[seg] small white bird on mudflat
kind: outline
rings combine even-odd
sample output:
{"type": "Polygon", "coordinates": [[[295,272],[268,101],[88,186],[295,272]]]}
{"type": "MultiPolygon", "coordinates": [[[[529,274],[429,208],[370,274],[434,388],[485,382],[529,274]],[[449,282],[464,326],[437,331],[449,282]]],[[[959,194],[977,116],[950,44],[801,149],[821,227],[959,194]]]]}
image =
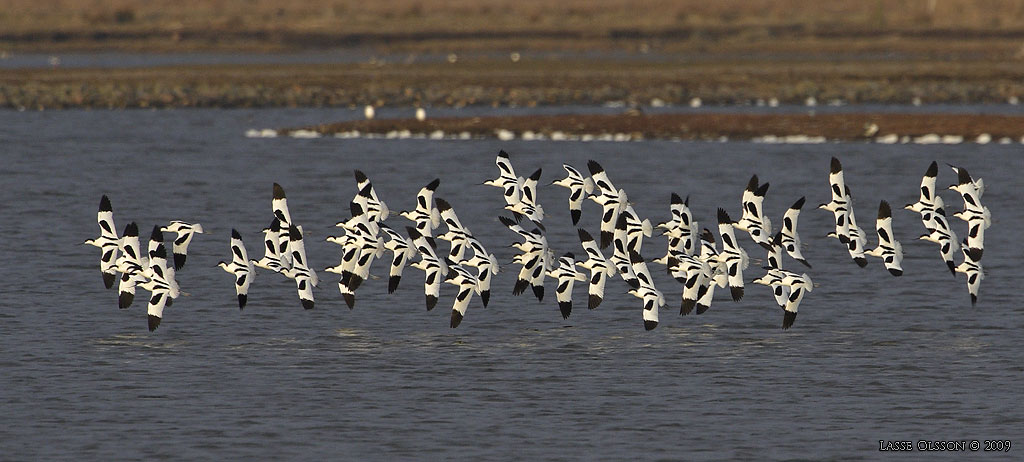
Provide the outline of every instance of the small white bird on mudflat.
{"type": "Polygon", "coordinates": [[[575,227],[581,217],[582,210],[582,205],[587,196],[593,193],[595,189],[595,185],[590,177],[586,177],[571,165],[567,164],[562,164],[563,168],[567,173],[567,177],[563,179],[554,181],[550,184],[564,187],[569,189],[568,205],[570,212],[572,223],[575,227]]]}
{"type": "Polygon", "coordinates": [[[875,256],[882,259],[887,270],[894,276],[898,277],[903,274],[901,263],[903,259],[902,247],[899,241],[894,238],[892,228],[891,208],[887,201],[882,200],[879,206],[878,215],[876,221],[876,230],[878,237],[878,244],[875,248],[865,252],[865,255],[875,256]]]}
{"type": "Polygon", "coordinates": [[[235,276],[235,289],[240,311],[244,308],[247,302],[247,295],[251,280],[255,273],[254,265],[249,261],[244,243],[240,234],[236,229],[232,229],[230,244],[232,258],[230,264],[223,261],[218,262],[218,267],[235,276]]]}
{"type": "Polygon", "coordinates": [[[90,239],[83,242],[83,244],[91,245],[101,249],[100,268],[105,287],[108,289],[112,288],[117,275],[116,262],[118,254],[119,239],[115,230],[112,208],[108,197],[104,194],[101,198],[97,215],[97,222],[100,228],[100,236],[95,239],[90,239]]]}

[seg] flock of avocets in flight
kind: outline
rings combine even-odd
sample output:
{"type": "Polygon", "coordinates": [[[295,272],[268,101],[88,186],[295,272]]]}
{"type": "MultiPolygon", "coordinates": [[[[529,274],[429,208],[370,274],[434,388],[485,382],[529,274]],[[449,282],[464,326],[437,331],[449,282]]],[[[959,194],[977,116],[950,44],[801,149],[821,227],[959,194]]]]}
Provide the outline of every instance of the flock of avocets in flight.
{"type": "MultiPolygon", "coordinates": [[[[496,159],[499,176],[483,183],[500,188],[512,217],[502,216],[498,219],[522,240],[511,246],[522,252],[512,260],[521,266],[512,294],[519,296],[529,287],[538,300],[543,300],[545,277],[556,279],[556,298],[563,319],[571,314],[574,282],[589,282],[587,307],[594,310],[602,303],[607,280],[617,274],[629,288],[628,293],[642,300],[643,324],[648,331],[657,327],[659,308],[667,303],[663,292],[656,288],[647,263],[640,253],[645,237],[651,237],[656,227],[669,239],[666,255],[649,261],[666,267],[669,274],[683,285],[681,315],[709,310],[716,287],[728,287],[734,302],[744,297],[744,272],[750,258],[737,240],[733,230],[744,231],[767,252],[765,274],[751,282],[770,287],[783,313],[783,330],[793,325],[802,298],[815,287],[809,275],[782,269],[783,251],[809,269],[811,265],[803,257],[796,223],[805,200],[802,196],[784,213],[781,229],[773,233],[771,219],[763,214],[762,203],[769,186],[753,175],[742,195],[739,221],[720,207],[717,213],[717,237],[706,227],[701,232],[690,211],[689,200],[672,193],[669,220],[654,226],[635,212],[623,189],[617,189],[599,163],[588,161],[589,177],[565,163],[566,178],[551,183],[569,189],[568,205],[574,227],[579,222],[584,201],[588,197],[602,208],[599,240],[580,227],[578,235],[587,260],[578,262],[571,252],[556,258],[545,237],[544,212],[536,196],[541,169],[526,177],[518,177],[507,154],[501,150],[496,159]]],[[[341,263],[324,270],[341,275],[338,287],[349,308],[355,305],[355,292],[369,276],[372,262],[390,253],[388,293],[396,292],[406,265],[423,271],[427,311],[438,303],[442,281],[458,287],[450,318],[450,328],[460,326],[474,293],[488,306],[492,276],[498,273],[499,262],[467,228],[447,201],[433,196],[441,181],[435,179],[418,191],[415,208],[398,214],[414,224],[400,231],[383,223],[392,213],[379,198],[366,174],[355,170],[358,194],[350,203],[351,218],[336,224],[344,234],[325,239],[342,247],[341,263]],[[437,246],[437,240],[449,242],[447,252],[437,246]]],[[[203,233],[202,225],[173,220],[167,227],[154,226],[145,254],[141,251],[138,225],[129,222],[120,238],[116,235],[111,202],[103,195],[97,216],[101,237],[84,242],[102,249],[100,267],[107,289],[118,280],[119,308],[130,307],[137,287],[149,291],[148,318],[150,332],[160,324],[164,311],[180,293],[174,274],[186,263],[187,248],[195,233],[203,233]],[[168,265],[163,232],[177,233],[172,247],[173,265],[168,265]]],[[[976,303],[981,279],[984,232],[991,222],[989,210],[980,203],[985,183],[973,179],[965,168],[952,166],[959,182],[949,187],[963,197],[964,210],[952,214],[968,223],[967,237],[960,243],[947,218],[943,201],[936,190],[937,162],[932,162],[922,179],[919,199],[904,208],[919,213],[927,232],[918,238],[935,243],[952,274],[965,273],[972,305],[976,303]],[[962,263],[953,263],[957,250],[962,250],[962,263]]],[[[313,288],[319,284],[317,272],[307,264],[302,227],[292,221],[283,187],[273,184],[272,221],[264,231],[264,257],[250,260],[239,232],[233,228],[230,241],[231,261],[218,264],[234,277],[239,309],[244,308],[256,266],[294,279],[303,308],[314,308],[313,288]]],[[[867,266],[867,256],[878,257],[893,276],[902,276],[902,246],[893,236],[891,206],[882,200],[876,218],[877,247],[868,250],[868,233],[857,225],[840,161],[832,157],[829,178],[832,200],[817,207],[834,213],[835,231],[828,234],[848,247],[849,255],[861,267],[867,266]]]]}

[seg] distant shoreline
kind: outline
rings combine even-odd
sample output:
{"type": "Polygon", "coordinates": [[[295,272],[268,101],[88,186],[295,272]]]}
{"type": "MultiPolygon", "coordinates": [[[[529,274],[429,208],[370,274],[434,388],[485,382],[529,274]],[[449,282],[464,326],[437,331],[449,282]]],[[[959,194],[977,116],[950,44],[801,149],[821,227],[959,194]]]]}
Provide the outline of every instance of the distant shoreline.
{"type": "Polygon", "coordinates": [[[621,141],[647,139],[680,140],[746,140],[767,142],[809,143],[833,141],[869,141],[886,143],[955,144],[966,142],[1024,142],[1024,116],[963,114],[896,114],[882,113],[818,114],[750,114],[728,113],[684,114],[633,114],[581,115],[507,116],[412,119],[382,119],[353,121],[274,130],[273,135],[305,137],[326,136],[350,137],[359,136],[390,137],[539,139],[564,140],[608,140],[621,141]]]}

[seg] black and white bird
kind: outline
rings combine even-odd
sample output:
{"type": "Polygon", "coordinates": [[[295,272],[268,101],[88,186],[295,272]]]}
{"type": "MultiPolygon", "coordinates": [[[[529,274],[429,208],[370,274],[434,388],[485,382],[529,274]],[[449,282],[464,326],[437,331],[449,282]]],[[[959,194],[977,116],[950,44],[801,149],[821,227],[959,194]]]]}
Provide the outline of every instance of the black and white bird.
{"type": "MultiPolygon", "coordinates": [[[[346,248],[346,258],[349,258],[348,252],[355,248],[355,264],[351,267],[350,272],[343,275],[350,290],[354,292],[369,276],[369,269],[375,259],[381,257],[386,250],[383,246],[379,236],[379,225],[369,213],[366,208],[365,202],[354,200],[350,203],[351,218],[335,225],[346,230],[346,236],[352,236],[346,248]]],[[[359,197],[368,198],[369,185],[361,190],[359,197]]]]}
{"type": "Polygon", "coordinates": [[[955,278],[955,273],[954,255],[960,248],[957,236],[950,226],[945,214],[944,209],[940,207],[936,209],[932,219],[934,228],[929,230],[929,232],[920,236],[919,239],[935,243],[939,245],[940,249],[940,254],[951,273],[955,278]]]}
{"type": "MultiPolygon", "coordinates": [[[[769,272],[765,277],[769,279],[766,283],[772,291],[777,304],[783,309],[788,301],[789,293],[789,287],[782,284],[781,278],[778,273],[769,272]],[[777,280],[772,279],[777,277],[777,280]]],[[[782,246],[781,231],[773,239],[772,244],[772,248],[768,251],[765,263],[768,270],[777,269],[782,270],[782,246]]]]}
{"type": "Polygon", "coordinates": [[[454,285],[458,288],[458,292],[454,301],[450,321],[450,328],[457,328],[463,320],[469,305],[473,293],[477,290],[479,285],[476,276],[466,268],[452,262],[448,267],[448,271],[445,282],[454,285]]]}
{"type": "Polygon", "coordinates": [[[700,253],[698,257],[701,261],[706,263],[705,271],[707,271],[703,276],[706,285],[706,289],[698,298],[696,305],[696,314],[700,315],[707,311],[710,307],[716,287],[724,288],[729,285],[728,269],[722,257],[716,249],[716,243],[713,235],[710,230],[704,228],[700,236],[701,240],[701,246],[700,253]]]}
{"type": "Polygon", "coordinates": [[[627,249],[640,252],[642,247],[644,237],[651,237],[653,233],[653,228],[649,220],[640,218],[637,212],[632,206],[627,204],[619,214],[625,218],[626,230],[626,245],[627,249]]]}
{"type": "Polygon", "coordinates": [[[768,250],[771,246],[772,231],[771,221],[763,212],[763,200],[769,187],[769,183],[760,184],[756,174],[751,177],[741,197],[742,212],[740,220],[733,222],[733,227],[748,233],[753,241],[768,250]]]}
{"type": "Polygon", "coordinates": [[[148,266],[148,261],[144,261],[140,249],[140,242],[138,228],[136,222],[131,222],[126,225],[119,244],[120,254],[116,262],[117,271],[121,273],[118,289],[119,295],[118,300],[119,308],[124,309],[130,307],[133,302],[137,283],[142,282],[146,279],[145,273],[148,266]]]}
{"type": "Polygon", "coordinates": [[[253,265],[257,267],[280,273],[283,269],[279,252],[280,252],[281,222],[276,216],[267,228],[263,229],[264,237],[264,256],[259,260],[252,260],[253,265]]]}
{"type": "MultiPolygon", "coordinates": [[[[848,253],[856,264],[860,267],[864,267],[868,264],[865,254],[867,243],[867,237],[865,232],[857,225],[855,215],[851,205],[849,206],[845,213],[847,237],[845,241],[848,248],[848,253]]],[[[847,204],[852,204],[852,198],[849,187],[845,186],[845,196],[847,204]]],[[[828,234],[828,237],[833,237],[842,240],[835,232],[828,234]]]]}
{"type": "Polygon", "coordinates": [[[670,220],[656,225],[656,228],[663,229],[662,234],[668,237],[668,250],[666,257],[672,256],[673,251],[683,252],[687,255],[694,255],[699,247],[698,224],[694,219],[688,206],[689,196],[684,200],[677,193],[671,193],[670,210],[671,216],[670,220]]]}
{"type": "Polygon", "coordinates": [[[436,236],[437,239],[446,241],[450,243],[450,251],[448,257],[457,262],[463,260],[468,246],[468,237],[471,233],[461,222],[456,213],[448,202],[440,198],[436,198],[435,202],[443,223],[445,224],[447,231],[436,236]]]}
{"type": "Polygon", "coordinates": [[[642,300],[643,304],[643,318],[645,330],[651,330],[657,327],[659,320],[659,308],[665,305],[665,299],[663,294],[652,285],[642,284],[637,288],[632,288],[628,293],[642,300]]]}
{"type": "Polygon", "coordinates": [[[944,207],[942,199],[937,193],[935,188],[938,171],[938,167],[937,162],[933,161],[930,165],[922,179],[919,192],[919,198],[917,202],[906,204],[904,209],[919,213],[926,229],[935,229],[934,216],[936,210],[944,207]]]}
{"type": "Polygon", "coordinates": [[[147,308],[148,327],[149,331],[153,331],[161,324],[164,308],[169,305],[168,301],[178,296],[178,287],[167,278],[167,253],[163,243],[158,243],[149,256],[149,266],[147,272],[148,280],[137,285],[142,288],[151,292],[147,308]]]}
{"type": "Polygon", "coordinates": [[[170,222],[168,226],[162,228],[161,232],[174,232],[178,236],[174,239],[172,248],[174,261],[174,267],[176,271],[181,269],[184,265],[187,257],[187,250],[194,234],[203,234],[204,232],[202,225],[197,223],[195,224],[175,220],[170,222]]]}
{"type": "Polygon", "coordinates": [[[384,235],[388,236],[389,240],[384,243],[384,248],[392,252],[392,257],[389,272],[388,293],[390,294],[396,291],[401,279],[404,267],[411,258],[416,255],[416,250],[408,240],[398,232],[381,223],[380,228],[384,235]]]}
{"type": "Polygon", "coordinates": [[[432,310],[436,305],[439,297],[441,281],[448,275],[448,268],[446,262],[439,259],[436,252],[436,244],[433,239],[420,234],[414,227],[406,227],[410,239],[420,256],[419,260],[409,265],[425,272],[424,291],[426,298],[426,307],[428,311],[432,310]]]}
{"type": "Polygon", "coordinates": [[[586,275],[577,269],[574,254],[568,252],[559,258],[559,266],[555,269],[548,272],[548,276],[555,278],[557,283],[556,292],[556,296],[561,314],[564,320],[570,316],[572,309],[572,292],[575,281],[588,281],[586,275]]]}
{"type": "Polygon", "coordinates": [[[833,156],[831,160],[829,179],[830,187],[832,198],[830,202],[821,204],[817,208],[830,211],[834,214],[835,222],[835,229],[834,236],[846,245],[849,241],[849,229],[848,212],[849,200],[846,193],[847,189],[845,185],[843,169],[840,161],[833,156]]]}
{"type": "Polygon", "coordinates": [[[100,228],[100,234],[98,238],[86,240],[83,244],[95,246],[101,250],[100,264],[100,268],[105,287],[109,289],[113,287],[114,282],[117,278],[116,262],[118,254],[119,239],[115,230],[112,208],[108,197],[104,194],[101,198],[97,215],[97,221],[100,228]]]}
{"type": "Polygon", "coordinates": [[[961,248],[964,258],[960,265],[954,270],[958,273],[963,273],[967,278],[967,285],[971,300],[972,306],[975,306],[977,302],[980,288],[980,284],[985,275],[983,267],[981,263],[982,256],[979,249],[971,248],[965,239],[961,246],[961,248]]]}
{"type": "Polygon", "coordinates": [[[719,254],[719,259],[725,266],[728,277],[728,282],[733,300],[738,301],[743,298],[744,292],[743,271],[749,266],[749,259],[745,250],[737,244],[733,229],[733,222],[724,209],[718,208],[719,235],[722,241],[722,249],[719,254]]]}
{"type": "Polygon", "coordinates": [[[588,168],[595,187],[594,193],[589,198],[603,207],[600,231],[600,248],[605,248],[612,243],[615,228],[618,221],[618,216],[628,203],[624,190],[615,189],[602,166],[591,159],[588,163],[588,168]]]}
{"type": "Polygon", "coordinates": [[[582,205],[587,196],[593,193],[595,188],[593,181],[590,177],[586,177],[571,165],[567,164],[562,164],[563,168],[567,173],[567,177],[563,179],[554,181],[550,184],[564,187],[569,189],[568,205],[573,225],[577,225],[582,213],[582,205]]]}
{"type": "Polygon", "coordinates": [[[680,308],[680,315],[689,315],[696,306],[698,301],[707,292],[709,282],[708,277],[712,272],[708,263],[693,255],[688,255],[683,252],[676,252],[673,256],[665,257],[665,263],[671,275],[678,281],[683,284],[682,301],[680,308]]]}
{"type": "Polygon", "coordinates": [[[784,307],[784,316],[782,325],[782,329],[789,329],[793,324],[797,315],[799,305],[805,294],[813,290],[813,282],[806,273],[799,274],[779,269],[771,269],[765,277],[755,279],[753,283],[768,285],[775,283],[783,285],[789,288],[789,295],[784,307]]]}
{"type": "Polygon", "coordinates": [[[315,301],[312,288],[318,285],[318,278],[316,272],[308,266],[301,227],[293,224],[289,226],[288,241],[289,253],[291,257],[291,265],[289,268],[282,270],[282,274],[291,279],[295,280],[297,289],[298,296],[304,309],[308,310],[314,308],[315,301]]]}
{"type": "Polygon", "coordinates": [[[878,244],[875,248],[865,252],[865,255],[875,256],[882,259],[887,270],[894,276],[898,277],[903,274],[901,263],[903,259],[903,255],[901,243],[895,239],[892,229],[892,221],[890,204],[882,199],[879,206],[878,215],[876,221],[876,230],[878,237],[878,244]]]}
{"type": "Polygon", "coordinates": [[[440,183],[440,179],[435,179],[419,190],[416,200],[416,206],[413,210],[400,212],[400,216],[408,219],[414,222],[417,230],[423,235],[428,237],[433,236],[433,230],[440,225],[441,218],[437,209],[434,205],[433,196],[440,183]]]}
{"type": "Polygon", "coordinates": [[[518,179],[518,186],[519,194],[514,195],[514,203],[506,205],[505,209],[526,217],[533,221],[539,225],[542,221],[544,217],[544,213],[543,208],[538,201],[537,190],[538,182],[543,169],[538,168],[535,172],[528,177],[518,179]]]}
{"type": "Polygon", "coordinates": [[[272,208],[274,216],[279,220],[279,226],[281,231],[279,235],[277,252],[282,268],[289,268],[291,265],[291,255],[289,249],[290,228],[292,223],[285,193],[283,189],[278,183],[273,183],[273,193],[272,208]]]}
{"type": "Polygon", "coordinates": [[[805,198],[801,197],[785,212],[780,233],[780,241],[781,245],[792,258],[810,268],[811,266],[802,255],[800,238],[797,232],[797,225],[799,216],[801,209],[805,202],[805,198]]]}
{"type": "MultiPolygon", "coordinates": [[[[166,306],[171,306],[179,294],[179,289],[173,265],[168,266],[166,264],[162,267],[163,273],[161,277],[165,283],[169,285],[171,290],[169,294],[166,298],[166,306]]],[[[152,230],[145,255],[151,258],[159,246],[164,246],[165,238],[159,225],[155,225],[152,230]]],[[[153,265],[146,263],[147,271],[144,276],[151,279],[153,277],[150,269],[153,265]]]]}
{"type": "MultiPolygon", "coordinates": [[[[982,178],[978,178],[971,181],[974,186],[974,189],[978,198],[982,197],[985,191],[985,186],[984,182],[982,178]]],[[[957,175],[959,180],[961,167],[955,166],[951,164],[947,164],[957,175]]]]}
{"type": "Polygon", "coordinates": [[[604,256],[594,239],[588,232],[581,228],[578,233],[582,246],[587,253],[588,259],[578,264],[583,268],[590,270],[588,309],[596,309],[603,301],[606,282],[609,277],[617,273],[617,269],[604,256]]]}
{"type": "Polygon", "coordinates": [[[958,184],[952,185],[948,189],[958,192],[964,200],[964,210],[952,214],[968,223],[968,232],[966,236],[966,241],[969,248],[976,249],[979,256],[983,254],[984,246],[984,232],[991,224],[991,215],[989,209],[981,204],[979,191],[981,191],[978,184],[974,181],[969,173],[965,168],[957,167],[958,179],[958,184]]]}
{"type": "MultiPolygon", "coordinates": [[[[499,170],[499,177],[486,181],[482,184],[497,187],[503,190],[503,195],[506,202],[506,210],[510,207],[514,207],[520,202],[521,188],[521,178],[517,176],[511,162],[507,152],[501,150],[496,157],[495,164],[499,170]]],[[[521,221],[523,215],[517,212],[513,212],[515,218],[517,222],[521,221]]]]}
{"type": "Polygon", "coordinates": [[[230,244],[230,248],[232,256],[230,263],[222,261],[218,262],[218,267],[235,276],[235,289],[240,310],[244,308],[247,302],[247,294],[250,283],[255,273],[254,265],[249,261],[244,243],[240,234],[236,229],[232,229],[230,244]]]}
{"type": "Polygon", "coordinates": [[[498,221],[523,238],[524,242],[512,244],[514,247],[523,252],[514,260],[522,265],[513,290],[513,295],[518,296],[525,292],[527,287],[531,287],[538,301],[542,301],[544,294],[544,279],[547,271],[553,268],[551,252],[543,232],[538,228],[528,232],[513,220],[504,216],[500,216],[498,221]]]}
{"type": "Polygon", "coordinates": [[[367,188],[369,189],[366,203],[360,205],[363,205],[369,221],[374,222],[380,222],[386,220],[390,215],[390,211],[387,205],[379,199],[368,177],[361,170],[354,170],[354,176],[357,182],[357,189],[361,191],[367,188]]]}
{"type": "Polygon", "coordinates": [[[632,263],[630,259],[630,249],[628,243],[628,228],[626,215],[619,213],[612,240],[612,252],[609,260],[615,267],[618,271],[621,278],[632,288],[639,288],[640,284],[634,271],[632,263]]]}
{"type": "Polygon", "coordinates": [[[471,235],[467,235],[467,241],[469,248],[473,253],[472,257],[461,262],[461,265],[468,267],[473,267],[477,269],[478,291],[480,295],[483,306],[487,307],[489,301],[492,276],[497,275],[500,269],[499,263],[495,255],[488,252],[481,242],[471,235]]]}
{"type": "Polygon", "coordinates": [[[348,234],[340,237],[336,236],[328,236],[325,241],[337,244],[342,247],[342,258],[340,263],[334,266],[325,268],[325,271],[337,274],[341,276],[338,285],[339,291],[350,309],[354,309],[355,299],[355,293],[350,287],[351,279],[355,269],[360,252],[360,247],[354,235],[348,234]]]}

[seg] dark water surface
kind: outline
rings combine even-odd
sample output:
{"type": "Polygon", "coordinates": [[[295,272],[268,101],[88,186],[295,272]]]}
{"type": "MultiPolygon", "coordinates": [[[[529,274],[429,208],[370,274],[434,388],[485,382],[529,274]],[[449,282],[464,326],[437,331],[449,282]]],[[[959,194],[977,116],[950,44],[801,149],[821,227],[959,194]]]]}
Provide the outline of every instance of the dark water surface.
{"type": "MultiPolygon", "coordinates": [[[[1024,311],[1017,295],[1023,220],[1020,145],[917,146],[860,144],[766,145],[744,143],[596,142],[246,139],[241,134],[250,127],[296,126],[344,117],[330,110],[181,110],[173,111],[0,112],[0,138],[6,219],[0,221],[3,293],[0,315],[0,460],[204,459],[663,460],[888,460],[897,455],[878,453],[878,440],[1013,440],[1011,452],[986,458],[1007,461],[1024,448],[1022,396],[1024,311]],[[344,306],[333,274],[322,272],[315,310],[302,311],[292,281],[263,271],[255,278],[245,312],[237,309],[230,276],[214,265],[227,257],[230,228],[241,230],[251,255],[259,255],[260,229],[270,221],[271,182],[285,186],[294,220],[305,226],[309,259],[317,269],[338,263],[341,249],[324,241],[356,192],[351,169],[366,171],[392,210],[411,208],[417,189],[440,176],[438,196],[448,200],[475,234],[504,262],[511,260],[513,235],[496,221],[503,202],[498,190],[477,184],[496,175],[494,154],[508,149],[521,176],[543,166],[543,184],[563,176],[562,161],[585,169],[586,159],[600,160],[617,186],[625,188],[638,211],[655,222],[667,219],[669,192],[687,195],[701,225],[711,225],[719,205],[738,215],[740,194],[752,172],[772,184],[764,206],[777,223],[786,207],[804,194],[808,203],[798,225],[817,288],[805,298],[793,330],[780,331],[781,318],[768,289],[748,282],[763,272],[751,263],[745,299],[732,303],[721,290],[711,310],[700,316],[678,316],[680,286],[655,267],[658,286],[669,300],[656,331],[643,331],[640,304],[619,279],[610,283],[604,305],[588,312],[582,283],[575,291],[577,306],[569,320],[560,319],[551,282],[544,303],[510,294],[516,270],[510,265],[497,277],[488,309],[475,297],[460,329],[447,328],[454,287],[445,285],[437,310],[424,311],[421,273],[409,268],[397,293],[386,295],[386,278],[366,281],[351,312],[344,306]],[[989,186],[983,200],[994,216],[983,263],[987,272],[978,306],[971,308],[963,277],[950,277],[934,245],[915,239],[924,229],[913,213],[897,209],[893,228],[906,253],[905,276],[893,279],[876,259],[860,270],[837,241],[825,238],[832,216],[812,206],[828,200],[827,171],[832,154],[842,159],[862,226],[871,230],[880,198],[898,206],[916,200],[919,180],[931,160],[963,165],[989,186]],[[195,238],[178,282],[188,294],[167,310],[158,332],[147,333],[144,303],[118,311],[115,291],[102,288],[96,249],[78,243],[97,234],[96,206],[105,192],[113,203],[117,228],[134,219],[144,231],[173,219],[201,222],[210,233],[195,238]]],[[[546,186],[540,190],[550,242],[557,252],[582,252],[565,208],[566,189],[546,186]]],[[[582,224],[597,234],[598,207],[587,201],[582,224]]],[[[650,259],[664,254],[664,239],[651,238],[642,251],[650,259]]],[[[764,253],[744,236],[741,241],[754,258],[764,253]]],[[[943,187],[956,179],[944,166],[938,182],[943,187]]],[[[943,194],[952,211],[962,205],[949,191],[943,194]]],[[[937,454],[913,453],[899,459],[932,459],[937,454]]],[[[951,219],[960,235],[966,225],[951,219]]],[[[379,262],[372,272],[387,276],[379,262]]]]}

